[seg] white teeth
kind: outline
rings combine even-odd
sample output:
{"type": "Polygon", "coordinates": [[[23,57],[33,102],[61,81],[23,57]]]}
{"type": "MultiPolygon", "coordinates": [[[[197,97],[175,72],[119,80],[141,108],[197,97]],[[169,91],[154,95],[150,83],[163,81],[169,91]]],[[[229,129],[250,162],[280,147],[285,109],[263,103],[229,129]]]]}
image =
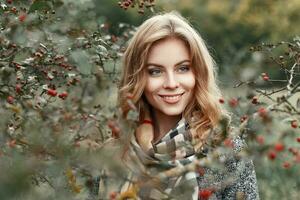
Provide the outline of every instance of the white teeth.
{"type": "Polygon", "coordinates": [[[176,95],[178,96],[164,96],[163,98],[167,100],[174,100],[178,99],[181,95],[176,95]]]}

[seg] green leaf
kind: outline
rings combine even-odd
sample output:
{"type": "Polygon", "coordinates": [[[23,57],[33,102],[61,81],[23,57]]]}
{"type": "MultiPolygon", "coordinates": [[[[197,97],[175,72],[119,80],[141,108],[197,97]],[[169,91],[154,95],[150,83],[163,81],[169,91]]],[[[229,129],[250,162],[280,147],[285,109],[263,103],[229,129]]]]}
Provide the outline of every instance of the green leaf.
{"type": "Polygon", "coordinates": [[[51,2],[43,0],[35,0],[37,1],[33,1],[35,2],[30,6],[29,13],[35,12],[37,10],[48,10],[52,8],[52,6],[51,2]]]}

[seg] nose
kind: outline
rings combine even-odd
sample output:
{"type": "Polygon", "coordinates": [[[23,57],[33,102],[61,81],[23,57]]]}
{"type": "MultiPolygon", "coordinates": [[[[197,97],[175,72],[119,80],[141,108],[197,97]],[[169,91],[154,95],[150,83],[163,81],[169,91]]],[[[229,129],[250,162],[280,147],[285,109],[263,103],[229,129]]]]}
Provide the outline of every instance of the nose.
{"type": "Polygon", "coordinates": [[[178,88],[179,86],[178,80],[177,79],[175,75],[173,74],[175,73],[168,73],[165,79],[163,87],[166,89],[171,89],[178,88]]]}

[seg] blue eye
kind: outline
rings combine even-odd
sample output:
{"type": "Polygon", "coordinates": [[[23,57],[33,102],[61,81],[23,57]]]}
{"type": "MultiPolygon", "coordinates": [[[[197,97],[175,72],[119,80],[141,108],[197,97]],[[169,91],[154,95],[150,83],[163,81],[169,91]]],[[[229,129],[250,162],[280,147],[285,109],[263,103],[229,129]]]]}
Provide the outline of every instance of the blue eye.
{"type": "Polygon", "coordinates": [[[190,70],[190,67],[187,65],[182,65],[178,67],[178,71],[181,72],[186,72],[190,70]]]}
{"type": "Polygon", "coordinates": [[[148,74],[152,76],[157,76],[161,74],[161,70],[159,69],[148,69],[148,74]]]}

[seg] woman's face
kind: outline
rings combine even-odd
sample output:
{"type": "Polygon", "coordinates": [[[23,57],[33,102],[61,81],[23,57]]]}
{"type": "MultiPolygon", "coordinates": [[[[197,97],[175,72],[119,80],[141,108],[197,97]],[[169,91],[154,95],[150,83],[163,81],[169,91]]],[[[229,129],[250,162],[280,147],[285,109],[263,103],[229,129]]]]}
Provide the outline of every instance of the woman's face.
{"type": "Polygon", "coordinates": [[[191,62],[188,48],[182,40],[175,38],[169,38],[156,42],[150,49],[148,58],[146,64],[147,75],[146,76],[146,86],[144,92],[146,98],[150,105],[154,108],[154,112],[159,112],[162,114],[172,116],[181,115],[188,103],[190,103],[192,98],[195,85],[195,76],[192,70],[191,62]]]}

